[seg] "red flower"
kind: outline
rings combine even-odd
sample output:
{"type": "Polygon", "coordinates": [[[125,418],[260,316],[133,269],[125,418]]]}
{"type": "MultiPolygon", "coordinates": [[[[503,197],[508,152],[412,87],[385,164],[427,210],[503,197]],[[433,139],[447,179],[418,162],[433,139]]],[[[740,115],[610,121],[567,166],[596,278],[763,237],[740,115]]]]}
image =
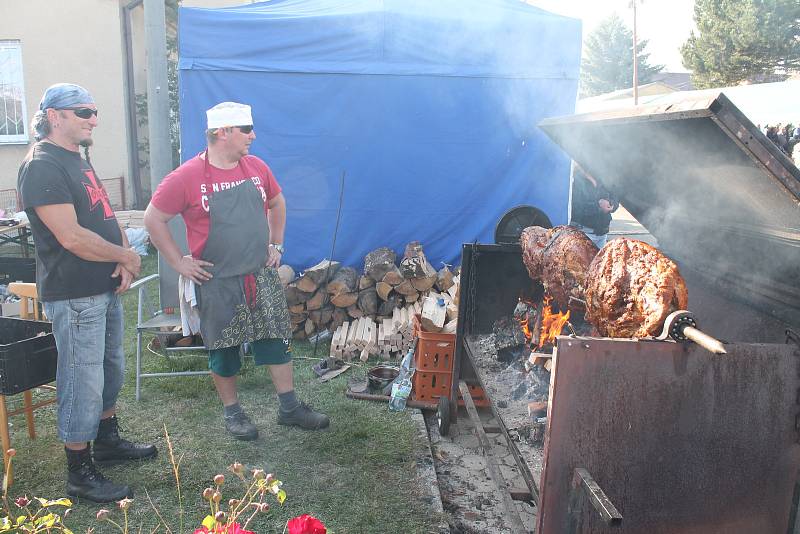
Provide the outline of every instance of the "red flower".
{"type": "Polygon", "coordinates": [[[288,534],[326,534],[327,530],[325,526],[322,522],[310,515],[306,514],[291,519],[287,522],[288,534]]]}
{"type": "Polygon", "coordinates": [[[202,527],[197,529],[192,533],[195,534],[208,534],[210,531],[204,526],[202,527]]]}

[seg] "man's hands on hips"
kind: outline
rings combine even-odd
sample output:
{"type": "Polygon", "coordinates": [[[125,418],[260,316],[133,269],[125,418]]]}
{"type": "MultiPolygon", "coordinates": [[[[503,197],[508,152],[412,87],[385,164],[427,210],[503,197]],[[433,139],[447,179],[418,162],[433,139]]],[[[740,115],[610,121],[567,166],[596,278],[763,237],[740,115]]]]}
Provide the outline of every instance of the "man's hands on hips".
{"type": "Polygon", "coordinates": [[[280,266],[282,256],[280,252],[274,247],[268,245],[268,255],[266,263],[266,266],[276,268],[280,266]]]}
{"type": "Polygon", "coordinates": [[[176,269],[181,275],[199,285],[211,279],[212,275],[203,268],[213,266],[213,264],[204,260],[194,259],[190,254],[182,257],[176,269]]]}

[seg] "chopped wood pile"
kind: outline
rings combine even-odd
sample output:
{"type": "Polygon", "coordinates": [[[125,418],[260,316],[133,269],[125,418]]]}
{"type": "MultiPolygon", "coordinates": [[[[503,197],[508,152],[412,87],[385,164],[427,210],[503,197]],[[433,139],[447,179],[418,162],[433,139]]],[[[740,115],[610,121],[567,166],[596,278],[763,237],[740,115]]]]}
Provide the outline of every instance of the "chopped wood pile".
{"type": "Polygon", "coordinates": [[[304,339],[324,330],[332,332],[331,355],[349,360],[356,356],[365,361],[372,354],[388,360],[392,355],[399,356],[413,344],[412,318],[416,313],[421,316],[426,330],[437,332],[455,332],[458,298],[458,268],[455,273],[446,265],[437,271],[427,260],[419,242],[408,243],[403,257],[398,264],[395,252],[385,247],[374,250],[365,256],[363,273],[334,261],[326,259],[307,269],[298,277],[290,266],[284,265],[278,269],[285,292],[295,339],[304,339]]]}

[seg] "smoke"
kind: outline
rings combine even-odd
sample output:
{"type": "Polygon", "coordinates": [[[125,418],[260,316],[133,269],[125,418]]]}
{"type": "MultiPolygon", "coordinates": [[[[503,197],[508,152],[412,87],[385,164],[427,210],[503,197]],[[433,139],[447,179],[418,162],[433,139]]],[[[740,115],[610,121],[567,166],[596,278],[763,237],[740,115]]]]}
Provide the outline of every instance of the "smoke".
{"type": "MultiPolygon", "coordinates": [[[[780,182],[793,178],[788,174],[779,179],[754,157],[753,153],[765,153],[764,144],[769,142],[748,121],[734,129],[736,138],[728,134],[716,115],[707,112],[709,101],[701,105],[686,105],[681,115],[644,115],[642,108],[628,108],[611,119],[610,113],[572,117],[546,124],[542,127],[592,175],[618,196],[625,208],[657,238],[661,250],[677,261],[679,267],[693,269],[719,280],[725,280],[740,293],[753,290],[756,280],[775,287],[781,283],[800,288],[800,273],[796,259],[800,240],[800,213],[797,197],[780,182]]],[[[781,174],[779,162],[769,158],[775,173],[781,174]]]]}

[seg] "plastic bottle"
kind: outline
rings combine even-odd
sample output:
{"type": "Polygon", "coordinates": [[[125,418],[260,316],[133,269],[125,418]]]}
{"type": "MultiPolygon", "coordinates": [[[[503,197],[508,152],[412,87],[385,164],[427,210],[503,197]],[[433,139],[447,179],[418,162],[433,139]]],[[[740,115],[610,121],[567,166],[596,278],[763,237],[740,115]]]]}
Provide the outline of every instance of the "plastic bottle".
{"type": "Polygon", "coordinates": [[[414,349],[412,348],[407,353],[403,359],[400,368],[400,372],[393,384],[389,406],[390,411],[403,411],[406,406],[407,400],[412,390],[413,385],[411,379],[415,371],[413,364],[414,349]]]}

